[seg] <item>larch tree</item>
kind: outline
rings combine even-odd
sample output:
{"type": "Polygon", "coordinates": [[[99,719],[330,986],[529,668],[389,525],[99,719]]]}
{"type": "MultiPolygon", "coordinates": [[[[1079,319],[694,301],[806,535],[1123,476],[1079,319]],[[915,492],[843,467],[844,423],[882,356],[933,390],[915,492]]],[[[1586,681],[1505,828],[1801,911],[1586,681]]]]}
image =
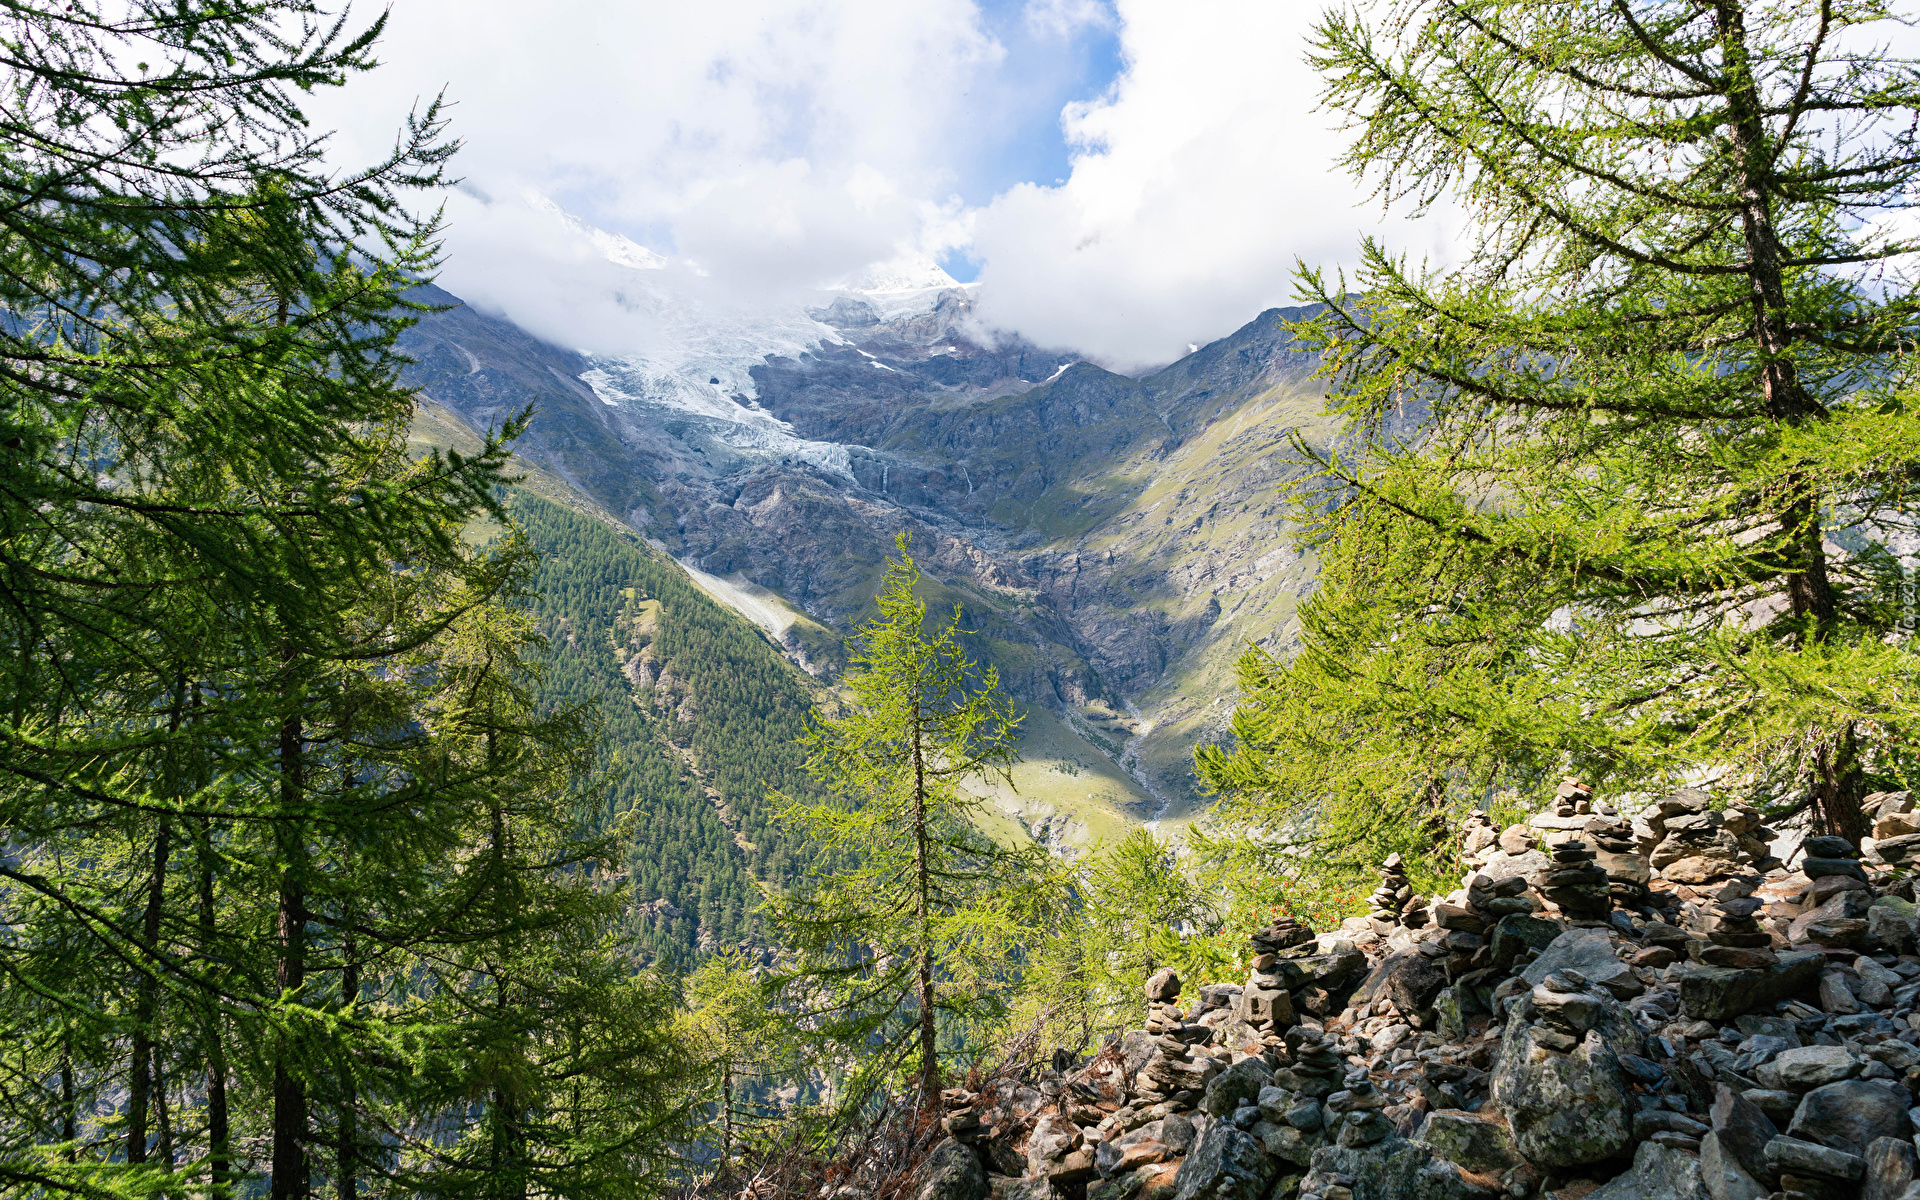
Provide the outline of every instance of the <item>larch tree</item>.
{"type": "Polygon", "coordinates": [[[824,1045],[837,1046],[852,1064],[841,1098],[863,1099],[865,1087],[909,1069],[923,1094],[940,1088],[942,1041],[1001,1015],[1022,954],[1038,934],[1032,923],[1050,884],[1047,855],[1039,846],[1004,846],[982,832],[985,802],[966,787],[997,777],[1010,786],[1022,716],[1000,690],[996,669],[969,661],[957,638],[955,619],[928,633],[926,604],[914,594],[919,574],[904,534],[876,598],[878,613],[849,641],[850,669],[842,681],[845,705],[839,716],[818,713],[806,740],[808,771],[828,798],[814,803],[782,797],[781,821],[804,832],[818,852],[820,867],[768,906],[773,927],[797,958],[782,970],[790,1016],[824,1045]]]}
{"type": "Polygon", "coordinates": [[[1301,293],[1324,308],[1297,331],[1321,352],[1342,434],[1299,451],[1315,472],[1296,495],[1305,540],[1323,559],[1320,590],[1301,611],[1301,648],[1290,661],[1256,649],[1243,660],[1234,744],[1199,754],[1201,776],[1244,814],[1321,833],[1323,843],[1417,849],[1446,810],[1515,788],[1523,796],[1567,771],[1631,792],[1705,778],[1780,812],[1813,806],[1830,829],[1860,837],[1862,794],[1909,773],[1920,707],[1911,618],[1913,566],[1896,551],[1913,532],[1920,421],[1911,404],[1919,242],[1905,213],[1920,197],[1920,68],[1881,45],[1905,21],[1880,0],[1648,0],[1396,0],[1331,13],[1318,24],[1313,61],[1355,136],[1345,162],[1392,200],[1464,215],[1469,234],[1447,267],[1417,266],[1370,238],[1351,278],[1302,268],[1301,293]]]}

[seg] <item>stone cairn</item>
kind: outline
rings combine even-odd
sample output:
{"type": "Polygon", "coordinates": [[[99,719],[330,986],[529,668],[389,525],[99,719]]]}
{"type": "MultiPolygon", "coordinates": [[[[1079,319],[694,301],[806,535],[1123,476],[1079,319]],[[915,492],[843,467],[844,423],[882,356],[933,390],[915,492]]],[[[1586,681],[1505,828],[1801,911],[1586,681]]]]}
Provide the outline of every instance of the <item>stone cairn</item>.
{"type": "Polygon", "coordinates": [[[1402,861],[1388,860],[1367,913],[1321,934],[1288,917],[1253,935],[1247,982],[1199,985],[1187,1011],[1177,973],[1161,970],[1146,982],[1146,1027],[1113,1038],[1090,1059],[1060,1054],[1020,1075],[945,1094],[947,1184],[914,1183],[913,1194],[947,1200],[1539,1200],[1668,1196],[1722,1200],[1920,1200],[1920,950],[1909,862],[1920,867],[1920,815],[1905,792],[1867,798],[1874,836],[1860,844],[1821,835],[1782,843],[1755,810],[1682,789],[1624,818],[1581,782],[1565,780],[1545,809],[1500,832],[1483,813],[1464,821],[1458,842],[1470,865],[1459,889],[1417,906],[1402,861]]]}
{"type": "Polygon", "coordinates": [[[1281,1046],[1281,1036],[1295,1021],[1290,974],[1282,964],[1283,957],[1289,961],[1308,956],[1316,949],[1314,932],[1308,926],[1290,917],[1280,917],[1264,930],[1255,933],[1250,940],[1253,959],[1248,978],[1239,995],[1239,1017],[1265,1045],[1281,1046]]]}
{"type": "Polygon", "coordinates": [[[1553,807],[1553,814],[1563,819],[1591,813],[1592,787],[1574,778],[1566,778],[1558,786],[1553,807]]]}
{"type": "Polygon", "coordinates": [[[1595,863],[1596,855],[1584,842],[1569,840],[1556,845],[1552,852],[1553,865],[1544,873],[1540,892],[1573,921],[1604,922],[1613,906],[1607,872],[1595,863]]]}
{"type": "Polygon", "coordinates": [[[1394,925],[1403,923],[1403,914],[1415,910],[1411,882],[1404,869],[1404,860],[1397,851],[1385,860],[1380,869],[1380,884],[1369,900],[1371,906],[1366,916],[1374,922],[1377,933],[1386,934],[1394,925]]]}
{"type": "Polygon", "coordinates": [[[1173,968],[1162,968],[1150,976],[1145,986],[1147,1005],[1146,1029],[1148,1033],[1165,1034],[1179,1030],[1187,1023],[1177,1002],[1183,983],[1173,968]]]}

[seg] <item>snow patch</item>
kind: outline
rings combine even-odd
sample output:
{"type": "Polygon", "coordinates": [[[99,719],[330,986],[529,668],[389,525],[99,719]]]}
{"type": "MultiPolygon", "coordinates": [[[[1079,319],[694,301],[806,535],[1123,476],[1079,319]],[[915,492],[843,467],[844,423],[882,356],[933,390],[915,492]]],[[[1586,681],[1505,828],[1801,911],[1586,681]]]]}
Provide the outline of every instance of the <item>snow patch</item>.
{"type": "Polygon", "coordinates": [[[1060,365],[1044,382],[1049,383],[1056,379],[1077,362],[1071,362],[1060,365]]]}

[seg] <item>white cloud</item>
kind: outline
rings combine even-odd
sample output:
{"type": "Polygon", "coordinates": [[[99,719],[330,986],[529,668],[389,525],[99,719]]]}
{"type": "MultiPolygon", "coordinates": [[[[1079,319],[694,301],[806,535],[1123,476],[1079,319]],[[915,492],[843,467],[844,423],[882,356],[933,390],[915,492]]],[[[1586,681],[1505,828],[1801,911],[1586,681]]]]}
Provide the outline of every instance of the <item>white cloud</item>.
{"type": "Polygon", "coordinates": [[[953,151],[993,135],[968,116],[966,97],[993,72],[1003,53],[971,0],[721,0],[692,4],[614,5],[601,0],[550,0],[535,6],[499,0],[399,0],[379,50],[384,67],[313,103],[315,119],[341,129],[333,158],[344,165],[367,160],[389,147],[398,119],[419,98],[446,86],[453,132],[466,143],[453,165],[468,187],[449,199],[448,263],[442,285],[543,333],[579,320],[587,327],[563,345],[611,345],[648,336],[617,298],[617,281],[581,255],[591,246],[553,221],[530,219],[523,202],[528,192],[546,195],[593,224],[699,265],[716,289],[772,300],[917,246],[922,233],[952,226],[953,151]]]}
{"type": "MultiPolygon", "coordinates": [[[[679,261],[710,303],[783,306],[824,280],[856,276],[871,263],[961,249],[982,263],[982,312],[993,325],[1124,368],[1173,358],[1290,299],[1292,258],[1341,261],[1379,214],[1331,164],[1343,141],[1313,109],[1318,82],[1302,62],[1305,30],[1319,6],[1247,0],[1033,0],[1009,11],[1004,47],[973,0],[723,0],[681,5],[611,5],[602,0],[398,0],[380,54],[388,66],[313,104],[316,121],[341,128],[337,161],[361,162],[388,147],[398,118],[419,97],[447,87],[466,189],[450,196],[446,288],[559,343],[615,354],[659,336],[648,306],[631,303],[631,276],[606,265],[592,238],[524,207],[529,192],[679,261]],[[1065,81],[1084,68],[1076,47],[1118,25],[1124,56],[1121,78],[1100,98],[1068,106],[1061,121],[1075,154],[1070,179],[1020,184],[977,209],[960,202],[962,164],[990,162],[1011,128],[1033,129],[1045,71],[1065,81]]],[[[1394,238],[1418,252],[1430,229],[1394,238]]]]}
{"type": "Polygon", "coordinates": [[[1317,5],[1216,0],[1119,0],[1126,70],[1106,97],[1067,109],[1062,121],[1076,151],[1072,176],[1061,186],[1020,185],[996,198],[975,216],[973,253],[983,260],[980,295],[984,320],[1044,344],[1070,346],[1123,368],[1168,361],[1245,323],[1265,307],[1292,302],[1291,269],[1296,256],[1315,262],[1350,262],[1362,232],[1390,226],[1390,240],[1415,254],[1445,247],[1444,223],[1389,220],[1334,163],[1346,141],[1327,114],[1314,112],[1320,79],[1301,61],[1317,5]]]}

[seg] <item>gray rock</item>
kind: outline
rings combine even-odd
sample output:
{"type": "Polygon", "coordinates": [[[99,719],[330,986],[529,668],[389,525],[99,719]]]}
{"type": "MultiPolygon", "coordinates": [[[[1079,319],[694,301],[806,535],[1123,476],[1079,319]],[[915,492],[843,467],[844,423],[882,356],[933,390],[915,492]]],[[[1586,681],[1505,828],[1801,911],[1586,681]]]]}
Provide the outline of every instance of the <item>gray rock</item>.
{"type": "Polygon", "coordinates": [[[1799,1095],[1791,1091],[1759,1088],[1745,1089],[1740,1094],[1763,1112],[1776,1126],[1790,1122],[1799,1102],[1799,1095]]]}
{"type": "Polygon", "coordinates": [[[1587,1200],[1711,1200],[1711,1195],[1702,1176],[1701,1160],[1682,1150],[1647,1141],[1640,1144],[1634,1155],[1632,1168],[1616,1177],[1608,1184],[1588,1195],[1587,1200]]]}
{"type": "Polygon", "coordinates": [[[1414,1140],[1428,1147],[1437,1155],[1471,1172],[1481,1173],[1506,1171],[1520,1162],[1507,1127],[1492,1119],[1459,1110],[1436,1110],[1429,1114],[1414,1140]]]}
{"type": "Polygon", "coordinates": [[[1324,1138],[1318,1129],[1304,1130],[1289,1125],[1263,1120],[1255,1125],[1251,1131],[1267,1154],[1302,1168],[1309,1166],[1313,1152],[1323,1144],[1324,1138]]]}
{"type": "Polygon", "coordinates": [[[1429,957],[1413,949],[1389,956],[1379,967],[1376,994],[1384,993],[1405,1016],[1416,1017],[1424,1013],[1447,983],[1444,959],[1429,957]]]}
{"type": "Polygon", "coordinates": [[[1876,903],[1867,911],[1868,945],[1899,954],[1911,954],[1915,946],[1915,929],[1913,917],[1892,907],[1876,903]]]}
{"type": "Polygon", "coordinates": [[[1775,1173],[1807,1174],[1833,1180],[1852,1181],[1862,1179],[1865,1167],[1864,1159],[1859,1156],[1817,1144],[1783,1136],[1768,1142],[1766,1152],[1768,1161],[1775,1173]]]}
{"type": "Polygon", "coordinates": [[[1489,942],[1491,962],[1494,967],[1507,968],[1522,954],[1530,950],[1538,952],[1544,951],[1561,933],[1558,922],[1530,915],[1512,914],[1501,918],[1492,931],[1489,942]]]}
{"type": "Polygon", "coordinates": [[[1916,1156],[1914,1147],[1906,1138],[1886,1137],[1870,1142],[1864,1155],[1865,1165],[1862,1200],[1899,1200],[1916,1178],[1916,1156]]]}
{"type": "Polygon", "coordinates": [[[1158,1050],[1156,1036],[1140,1029],[1124,1033],[1119,1047],[1126,1078],[1131,1079],[1158,1050]]]}
{"type": "Polygon", "coordinates": [[[1542,1049],[1530,1035],[1531,1002],[1524,996],[1515,1004],[1515,1018],[1508,1020],[1492,1078],[1492,1101],[1507,1119],[1515,1147],[1522,1157],[1539,1168],[1569,1168],[1599,1162],[1621,1153],[1631,1142],[1631,1106],[1616,1050],[1597,1027],[1566,1055],[1542,1049]]]}
{"type": "Polygon", "coordinates": [[[1717,1134],[1709,1133],[1701,1140],[1700,1169],[1703,1183],[1712,1200],[1763,1200],[1771,1194],[1770,1189],[1758,1182],[1732,1154],[1725,1149],[1717,1134]]]}
{"type": "Polygon", "coordinates": [[[1632,972],[1619,959],[1614,950],[1611,936],[1606,929],[1577,928],[1558,935],[1521,974],[1530,985],[1540,986],[1549,974],[1571,970],[1578,972],[1591,984],[1603,987],[1609,979],[1632,972]]]}
{"type": "Polygon", "coordinates": [[[1171,967],[1161,969],[1151,974],[1144,987],[1145,995],[1148,1000],[1156,1002],[1172,1002],[1179,996],[1182,984],[1180,978],[1171,967]]]}
{"type": "Polygon", "coordinates": [[[1906,1111],[1911,1099],[1882,1082],[1856,1079],[1828,1084],[1809,1091],[1799,1105],[1786,1136],[1819,1144],[1862,1157],[1872,1142],[1883,1137],[1907,1137],[1910,1125],[1906,1111]]]}
{"type": "Polygon", "coordinates": [[[1255,1025],[1270,1023],[1280,1029],[1290,1027],[1295,1019],[1291,998],[1279,979],[1271,975],[1253,972],[1236,1001],[1236,1013],[1242,1021],[1255,1025]]]}
{"type": "Polygon", "coordinates": [[[1789,926],[1788,938],[1791,943],[1798,944],[1808,939],[1808,927],[1822,921],[1847,918],[1864,918],[1873,901],[1873,896],[1868,890],[1842,892],[1832,897],[1825,902],[1793,919],[1789,926]]]}
{"type": "Polygon", "coordinates": [[[1769,1089],[1804,1092],[1852,1078],[1858,1074],[1862,1065],[1849,1049],[1843,1046],[1820,1046],[1816,1045],[1783,1051],[1770,1062],[1755,1069],[1755,1080],[1769,1089]]]}
{"type": "Polygon", "coordinates": [[[1064,1115],[1050,1114],[1040,1118],[1029,1136],[1027,1145],[1028,1175],[1043,1174],[1049,1165],[1060,1160],[1081,1146],[1084,1138],[1079,1127],[1064,1115]]]}
{"type": "Polygon", "coordinates": [[[1262,1089],[1256,1098],[1256,1102],[1266,1120],[1284,1124],[1286,1111],[1294,1102],[1293,1094],[1278,1086],[1269,1086],[1262,1089]]]}
{"type": "Polygon", "coordinates": [[[1179,1168],[1174,1181],[1175,1191],[1174,1200],[1193,1200],[1203,1196],[1215,1200],[1261,1200],[1277,1171],[1277,1166],[1255,1137],[1226,1121],[1215,1120],[1210,1122],[1179,1168]]]}
{"type": "Polygon", "coordinates": [[[1765,1144],[1779,1135],[1778,1127],[1763,1110],[1747,1097],[1724,1083],[1717,1086],[1709,1117],[1719,1148],[1732,1158],[1748,1175],[1757,1180],[1768,1180],[1770,1172],[1764,1153],[1765,1144]]]}
{"type": "Polygon", "coordinates": [[[1268,973],[1278,978],[1282,987],[1289,991],[1310,986],[1335,987],[1356,975],[1366,967],[1365,955],[1356,950],[1349,949],[1345,951],[1276,961],[1268,973]]]}
{"type": "Polygon", "coordinates": [[[1682,1007],[1690,1018],[1707,1020],[1729,1020],[1763,1006],[1769,1006],[1799,990],[1815,978],[1824,964],[1824,957],[1816,952],[1781,955],[1777,963],[1768,968],[1724,968],[1700,967],[1687,972],[1680,981],[1682,1007]]]}
{"type": "Polygon", "coordinates": [[[1259,1058],[1250,1057],[1232,1065],[1208,1082],[1200,1107],[1207,1114],[1218,1117],[1229,1116],[1243,1103],[1257,1103],[1261,1090],[1273,1085],[1273,1072],[1266,1062],[1259,1058]]]}
{"type": "Polygon", "coordinates": [[[1397,1139],[1362,1148],[1324,1147],[1313,1156],[1312,1171],[1301,1181],[1299,1195],[1325,1195],[1331,1186],[1348,1186],[1353,1200],[1461,1200],[1486,1196],[1483,1190],[1468,1187],[1456,1168],[1419,1143],[1397,1139]],[[1336,1179],[1352,1181],[1336,1185],[1336,1179]]]}
{"type": "Polygon", "coordinates": [[[1284,1115],[1284,1123],[1303,1132],[1312,1132],[1321,1129],[1325,1123],[1325,1115],[1321,1104],[1312,1097],[1302,1096],[1289,1106],[1284,1115]]]}
{"type": "Polygon", "coordinates": [[[915,1200],[983,1200],[989,1193],[987,1175],[974,1150],[949,1137],[937,1144],[916,1174],[914,1192],[915,1200]]]}

